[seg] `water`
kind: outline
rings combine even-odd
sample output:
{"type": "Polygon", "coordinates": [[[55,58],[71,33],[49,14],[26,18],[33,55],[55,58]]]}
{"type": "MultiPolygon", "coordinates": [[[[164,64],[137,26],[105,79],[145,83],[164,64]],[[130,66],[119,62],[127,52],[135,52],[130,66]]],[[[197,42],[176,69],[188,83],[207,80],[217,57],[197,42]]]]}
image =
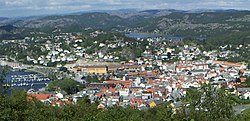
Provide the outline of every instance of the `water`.
{"type": "Polygon", "coordinates": [[[11,91],[14,89],[26,90],[26,91],[30,89],[38,90],[47,86],[51,81],[49,78],[41,74],[36,73],[32,72],[15,71],[13,72],[9,72],[6,76],[4,82],[3,80],[4,85],[8,85],[7,94],[11,94],[11,91]]]}
{"type": "MultiPolygon", "coordinates": [[[[179,36],[163,36],[150,34],[146,34],[138,33],[131,32],[129,33],[125,33],[125,36],[133,38],[143,38],[141,39],[148,38],[161,38],[172,39],[181,40],[185,38],[189,38],[191,37],[179,36]]],[[[194,38],[198,40],[205,40],[208,38],[202,37],[192,37],[190,38],[194,38]]]]}

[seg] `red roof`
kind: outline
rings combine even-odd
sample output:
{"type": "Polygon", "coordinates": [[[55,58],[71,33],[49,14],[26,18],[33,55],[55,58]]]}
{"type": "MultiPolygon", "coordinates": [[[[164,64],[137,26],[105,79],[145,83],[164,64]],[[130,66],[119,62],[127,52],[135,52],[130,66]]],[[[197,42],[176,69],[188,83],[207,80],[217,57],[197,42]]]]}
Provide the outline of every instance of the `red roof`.
{"type": "Polygon", "coordinates": [[[117,90],[116,88],[109,87],[111,88],[103,88],[102,87],[101,92],[110,92],[114,93],[118,91],[117,90]]]}
{"type": "Polygon", "coordinates": [[[100,93],[96,93],[95,95],[100,98],[104,96],[104,94],[100,93]]]}
{"type": "Polygon", "coordinates": [[[29,98],[33,98],[32,97],[37,99],[38,100],[46,100],[53,96],[52,94],[31,94],[29,97],[29,98]]]}
{"type": "Polygon", "coordinates": [[[156,91],[156,89],[154,88],[149,88],[147,89],[146,90],[146,91],[152,93],[156,91]]]}

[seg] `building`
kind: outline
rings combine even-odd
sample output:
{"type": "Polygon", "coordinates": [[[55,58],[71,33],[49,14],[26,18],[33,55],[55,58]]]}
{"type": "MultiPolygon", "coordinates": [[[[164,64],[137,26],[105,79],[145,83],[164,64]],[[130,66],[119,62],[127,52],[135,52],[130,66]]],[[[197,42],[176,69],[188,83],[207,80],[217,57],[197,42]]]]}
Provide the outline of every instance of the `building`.
{"type": "Polygon", "coordinates": [[[120,89],[119,91],[119,95],[125,97],[129,96],[129,94],[130,90],[128,89],[120,89]]]}
{"type": "Polygon", "coordinates": [[[105,74],[109,71],[108,70],[107,66],[78,66],[74,67],[75,72],[76,71],[80,71],[90,73],[101,74],[105,74]]]}

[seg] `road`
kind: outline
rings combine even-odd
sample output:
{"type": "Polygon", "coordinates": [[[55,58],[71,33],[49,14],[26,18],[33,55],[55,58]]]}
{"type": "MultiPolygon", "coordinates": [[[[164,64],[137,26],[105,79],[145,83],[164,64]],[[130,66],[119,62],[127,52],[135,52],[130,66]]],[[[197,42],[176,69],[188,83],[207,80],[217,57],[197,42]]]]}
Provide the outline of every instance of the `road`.
{"type": "Polygon", "coordinates": [[[245,110],[250,108],[250,104],[247,104],[245,105],[233,106],[233,108],[235,112],[235,114],[239,114],[245,110]]]}

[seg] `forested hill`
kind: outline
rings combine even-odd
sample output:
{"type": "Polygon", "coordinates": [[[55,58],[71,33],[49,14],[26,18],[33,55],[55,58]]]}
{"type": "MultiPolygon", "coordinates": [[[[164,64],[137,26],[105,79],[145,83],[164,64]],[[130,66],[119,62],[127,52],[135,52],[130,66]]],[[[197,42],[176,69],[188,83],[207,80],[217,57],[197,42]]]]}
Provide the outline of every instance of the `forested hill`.
{"type": "MultiPolygon", "coordinates": [[[[108,31],[130,31],[154,33],[164,35],[178,36],[201,37],[205,37],[213,39],[225,41],[236,38],[239,34],[241,41],[245,40],[249,41],[248,37],[249,33],[250,21],[250,11],[225,10],[217,11],[208,11],[192,12],[188,11],[168,10],[149,10],[145,11],[114,12],[104,13],[105,12],[86,13],[66,15],[58,15],[39,17],[30,17],[25,19],[23,18],[19,20],[18,19],[2,20],[0,18],[0,26],[12,25],[21,31],[23,36],[27,35],[22,33],[29,31],[39,31],[50,32],[56,29],[67,32],[74,32],[81,31],[88,28],[98,29],[102,29],[108,31]]],[[[3,29],[0,29],[1,39],[5,39],[3,34],[11,35],[12,34],[17,36],[21,34],[16,31],[7,31],[3,29]]]]}

